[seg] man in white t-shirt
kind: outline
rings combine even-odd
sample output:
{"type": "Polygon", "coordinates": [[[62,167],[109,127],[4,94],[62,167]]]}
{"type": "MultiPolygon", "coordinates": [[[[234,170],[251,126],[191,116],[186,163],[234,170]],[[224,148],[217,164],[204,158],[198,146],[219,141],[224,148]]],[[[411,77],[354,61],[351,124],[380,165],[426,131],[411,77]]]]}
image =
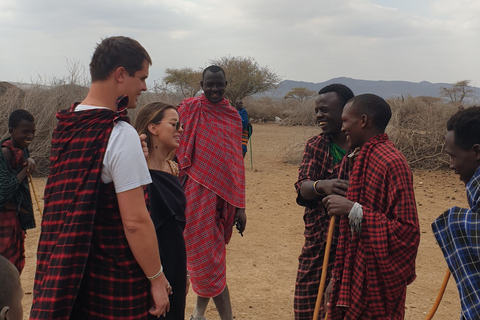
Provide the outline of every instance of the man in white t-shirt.
{"type": "Polygon", "coordinates": [[[148,312],[159,317],[169,311],[168,296],[171,290],[161,266],[155,231],[144,202],[143,186],[151,181],[139,138],[133,127],[127,122],[126,109],[136,107],[138,97],[146,88],[146,80],[151,59],[145,49],[135,40],[125,37],[111,37],[105,39],[97,46],[90,64],[92,83],[87,97],[80,103],[56,114],[59,122],[52,136],[52,152],[49,176],[45,192],[45,209],[37,254],[37,263],[31,319],[145,319],[148,312]]]}

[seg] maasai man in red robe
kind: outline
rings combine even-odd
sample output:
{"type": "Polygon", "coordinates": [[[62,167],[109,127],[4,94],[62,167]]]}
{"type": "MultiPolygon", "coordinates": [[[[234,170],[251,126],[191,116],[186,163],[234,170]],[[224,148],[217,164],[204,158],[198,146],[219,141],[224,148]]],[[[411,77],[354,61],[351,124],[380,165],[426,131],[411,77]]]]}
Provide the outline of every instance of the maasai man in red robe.
{"type": "Polygon", "coordinates": [[[167,313],[169,306],[168,296],[169,284],[162,271],[155,230],[145,205],[143,186],[151,182],[144,154],[136,131],[126,120],[126,108],[135,108],[138,97],[146,88],[146,81],[151,60],[145,49],[135,40],[124,37],[105,38],[97,47],[90,63],[92,83],[88,94],[84,101],[58,113],[59,123],[53,134],[50,172],[45,192],[45,207],[38,249],[33,302],[30,319],[146,319],[148,312],[158,316],[167,313]]]}
{"type": "MultiPolygon", "coordinates": [[[[322,133],[309,139],[306,145],[301,166],[300,165],[298,180],[295,184],[297,192],[297,203],[305,208],[304,216],[305,228],[304,234],[305,240],[299,260],[299,264],[295,286],[294,304],[295,320],[311,320],[314,312],[322,270],[326,241],[330,220],[323,205],[322,201],[325,196],[332,194],[344,195],[348,187],[348,181],[337,179],[339,166],[342,159],[346,152],[347,146],[345,135],[341,130],[342,124],[341,115],[346,102],[355,96],[347,86],[340,84],[331,84],[321,89],[315,103],[315,111],[316,121],[322,129],[322,133]]],[[[329,275],[333,266],[338,229],[337,227],[332,244],[328,271],[329,275]]],[[[323,310],[319,317],[324,318],[323,310]]]]}
{"type": "Polygon", "coordinates": [[[181,171],[179,176],[183,179],[187,202],[186,213],[186,228],[184,233],[187,252],[187,268],[191,278],[192,288],[198,296],[192,319],[203,319],[209,299],[213,298],[221,319],[232,319],[232,309],[226,279],[225,245],[229,242],[235,221],[240,232],[244,231],[246,222],[245,205],[245,188],[244,165],[241,145],[242,123],[237,110],[223,97],[227,83],[224,70],[217,66],[210,66],[204,70],[200,84],[204,92],[200,97],[184,99],[180,104],[178,112],[181,122],[185,124],[179,147],[176,154],[181,171]]]}
{"type": "Polygon", "coordinates": [[[414,194],[412,174],[404,156],[397,150],[384,132],[391,117],[391,108],[385,100],[373,94],[364,94],[355,97],[348,102],[342,114],[343,128],[350,148],[356,151],[344,159],[340,174],[353,162],[349,177],[350,184],[346,196],[332,195],[322,200],[329,214],[340,217],[340,234],[338,242],[334,269],[325,300],[329,302],[328,319],[362,319],[395,320],[404,319],[406,294],[406,288],[415,278],[415,262],[420,238],[419,225],[414,194]]]}

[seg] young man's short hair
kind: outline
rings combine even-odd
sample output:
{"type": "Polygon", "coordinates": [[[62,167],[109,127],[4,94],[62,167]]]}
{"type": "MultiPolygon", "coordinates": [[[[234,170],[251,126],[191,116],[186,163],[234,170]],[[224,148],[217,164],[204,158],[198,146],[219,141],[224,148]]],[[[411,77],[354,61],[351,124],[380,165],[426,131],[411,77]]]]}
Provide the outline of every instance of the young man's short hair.
{"type": "Polygon", "coordinates": [[[142,69],[145,59],[151,65],[152,61],[149,55],[143,46],[135,40],[124,36],[117,36],[103,39],[101,43],[97,45],[90,64],[90,71],[92,79],[92,82],[105,80],[110,76],[111,72],[120,67],[124,67],[130,76],[133,77],[136,72],[142,69]]]}
{"type": "Polygon", "coordinates": [[[342,84],[331,84],[322,88],[318,93],[319,95],[321,94],[325,94],[330,92],[334,92],[338,95],[337,96],[343,107],[347,102],[348,101],[354,97],[354,94],[351,89],[346,86],[342,84]]]}
{"type": "Polygon", "coordinates": [[[206,72],[209,71],[213,73],[222,72],[225,78],[226,78],[226,75],[224,70],[220,67],[216,65],[211,65],[203,70],[202,76],[202,80],[204,79],[205,75],[206,72]]]}
{"type": "Polygon", "coordinates": [[[15,110],[10,114],[8,124],[10,129],[11,128],[15,128],[20,124],[21,120],[23,120],[34,123],[34,118],[28,111],[21,109],[17,109],[19,110],[15,110]]]}
{"type": "Polygon", "coordinates": [[[480,106],[475,106],[460,111],[455,114],[448,120],[447,125],[447,131],[453,131],[454,135],[454,143],[461,148],[465,150],[469,150],[476,144],[480,144],[480,106]]]}
{"type": "Polygon", "coordinates": [[[391,118],[392,114],[391,109],[388,103],[382,98],[376,95],[372,94],[362,94],[354,97],[347,102],[352,103],[352,107],[356,110],[357,114],[365,114],[372,119],[374,126],[379,130],[384,132],[391,118]]]}

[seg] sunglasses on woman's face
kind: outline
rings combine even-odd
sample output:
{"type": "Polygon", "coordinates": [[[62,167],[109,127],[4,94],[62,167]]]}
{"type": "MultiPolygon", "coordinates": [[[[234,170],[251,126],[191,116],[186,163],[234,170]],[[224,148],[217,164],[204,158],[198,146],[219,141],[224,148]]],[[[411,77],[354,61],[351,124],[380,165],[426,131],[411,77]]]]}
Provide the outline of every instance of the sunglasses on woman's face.
{"type": "Polygon", "coordinates": [[[180,131],[178,130],[183,129],[183,125],[181,124],[179,120],[175,121],[175,123],[173,123],[169,121],[164,121],[156,122],[156,124],[163,123],[168,123],[172,125],[174,128],[175,126],[176,131],[180,131]]]}

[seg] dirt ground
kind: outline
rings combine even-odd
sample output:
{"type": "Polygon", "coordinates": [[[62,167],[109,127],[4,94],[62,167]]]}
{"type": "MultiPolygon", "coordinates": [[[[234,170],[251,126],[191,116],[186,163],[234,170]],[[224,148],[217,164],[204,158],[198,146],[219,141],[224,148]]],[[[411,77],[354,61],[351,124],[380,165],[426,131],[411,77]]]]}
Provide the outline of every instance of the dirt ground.
{"type": "MultiPolygon", "coordinates": [[[[317,128],[295,127],[285,127],[274,124],[255,124],[252,138],[253,154],[253,170],[249,152],[245,159],[247,190],[247,227],[242,238],[236,231],[227,249],[227,276],[235,319],[266,320],[286,320],[293,319],[293,294],[298,258],[303,242],[303,209],[295,203],[295,193],[293,185],[297,177],[297,166],[282,163],[286,154],[291,153],[294,148],[302,149],[306,140],[319,132],[317,128]]],[[[424,319],[434,302],[446,271],[446,264],[439,248],[436,244],[430,226],[431,222],[445,210],[455,205],[466,207],[467,205],[464,186],[452,172],[416,172],[414,174],[415,191],[421,228],[421,241],[417,261],[417,280],[408,287],[405,319],[424,319]]],[[[28,232],[26,243],[26,266],[22,276],[22,283],[25,293],[23,302],[25,314],[27,320],[32,300],[32,293],[39,228],[28,232]]],[[[460,314],[459,297],[452,277],[434,320],[458,319],[460,314]]],[[[186,318],[188,320],[194,308],[195,296],[191,290],[187,297],[186,318]]],[[[34,180],[38,198],[40,203],[46,181],[43,177],[34,180]]],[[[210,320],[220,319],[212,301],[207,308],[206,318],[210,320]]],[[[40,226],[40,215],[37,209],[37,225],[40,226]]]]}

